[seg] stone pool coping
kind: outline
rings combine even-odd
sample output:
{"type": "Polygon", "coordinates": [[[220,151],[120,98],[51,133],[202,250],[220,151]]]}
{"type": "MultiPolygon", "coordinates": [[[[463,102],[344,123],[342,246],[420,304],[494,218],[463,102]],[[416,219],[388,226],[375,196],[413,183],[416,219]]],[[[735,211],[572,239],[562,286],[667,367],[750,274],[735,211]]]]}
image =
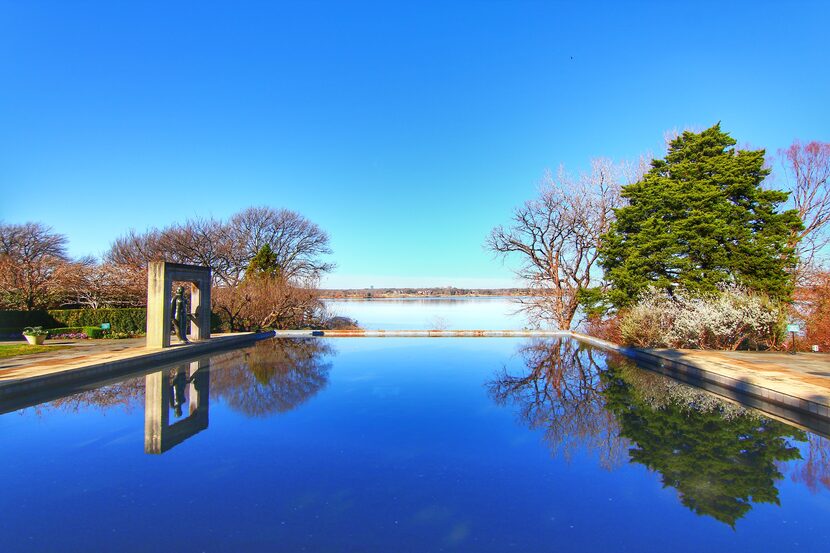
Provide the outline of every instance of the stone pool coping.
{"type": "Polygon", "coordinates": [[[799,363],[799,359],[820,357],[827,360],[827,368],[823,375],[812,375],[806,371],[799,371],[779,364],[761,363],[748,360],[749,356],[764,356],[765,352],[750,352],[740,359],[730,357],[728,352],[702,350],[642,349],[627,347],[573,332],[575,338],[604,348],[613,350],[636,360],[652,370],[694,382],[704,382],[737,392],[742,396],[750,396],[767,403],[777,404],[813,417],[830,418],[830,354],[803,353],[792,357],[792,364],[799,363]]]}
{"type": "Polygon", "coordinates": [[[61,349],[62,356],[33,358],[31,363],[0,370],[0,401],[48,387],[55,387],[79,384],[99,379],[128,374],[149,365],[165,365],[215,351],[233,348],[274,336],[274,331],[218,334],[207,340],[186,344],[178,344],[169,348],[148,348],[144,346],[128,348],[118,351],[106,351],[98,353],[84,353],[74,357],[64,355],[67,350],[61,349]]]}

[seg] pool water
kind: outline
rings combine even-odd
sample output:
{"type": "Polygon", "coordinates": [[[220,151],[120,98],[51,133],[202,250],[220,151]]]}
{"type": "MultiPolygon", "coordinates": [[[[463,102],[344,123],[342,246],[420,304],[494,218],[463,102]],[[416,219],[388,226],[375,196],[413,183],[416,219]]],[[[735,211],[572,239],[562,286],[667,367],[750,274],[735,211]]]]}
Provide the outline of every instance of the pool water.
{"type": "Polygon", "coordinates": [[[209,356],[61,397],[0,416],[3,492],[0,496],[1,551],[500,551],[826,551],[830,538],[830,445],[826,439],[573,341],[496,338],[327,339],[268,340],[244,349],[209,356]]]}

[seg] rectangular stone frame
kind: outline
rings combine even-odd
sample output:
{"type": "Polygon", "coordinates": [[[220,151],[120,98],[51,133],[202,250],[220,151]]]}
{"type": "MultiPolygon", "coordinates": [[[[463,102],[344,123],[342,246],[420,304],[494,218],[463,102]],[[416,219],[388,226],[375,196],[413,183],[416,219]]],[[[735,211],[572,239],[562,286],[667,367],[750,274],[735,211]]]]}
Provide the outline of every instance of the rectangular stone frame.
{"type": "Polygon", "coordinates": [[[179,264],[166,262],[149,262],[148,267],[147,330],[146,345],[151,348],[163,348],[170,347],[172,285],[173,281],[184,281],[192,283],[190,302],[190,310],[192,314],[190,340],[204,340],[210,338],[210,309],[211,271],[209,267],[179,264]]]}

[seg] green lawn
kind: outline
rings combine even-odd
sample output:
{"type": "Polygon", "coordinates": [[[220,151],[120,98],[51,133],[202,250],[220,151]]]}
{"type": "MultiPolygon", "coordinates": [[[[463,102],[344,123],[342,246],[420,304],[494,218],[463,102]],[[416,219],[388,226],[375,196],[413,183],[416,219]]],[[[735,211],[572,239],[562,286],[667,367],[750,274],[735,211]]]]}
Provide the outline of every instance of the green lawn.
{"type": "Polygon", "coordinates": [[[54,345],[43,345],[35,346],[24,343],[18,344],[0,344],[0,358],[6,358],[21,355],[40,353],[48,351],[54,351],[66,348],[70,346],[54,345]]]}

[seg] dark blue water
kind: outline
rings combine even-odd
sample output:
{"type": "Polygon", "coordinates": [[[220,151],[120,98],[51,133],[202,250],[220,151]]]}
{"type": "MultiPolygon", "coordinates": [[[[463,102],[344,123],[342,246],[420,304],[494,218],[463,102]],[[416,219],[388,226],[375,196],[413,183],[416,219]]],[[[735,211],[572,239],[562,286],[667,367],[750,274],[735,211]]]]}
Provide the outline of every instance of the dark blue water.
{"type": "Polygon", "coordinates": [[[825,439],[572,342],[495,339],[412,339],[274,340],[59,399],[0,416],[2,493],[0,497],[0,551],[645,551],[826,551],[830,540],[830,445],[825,439]]]}

